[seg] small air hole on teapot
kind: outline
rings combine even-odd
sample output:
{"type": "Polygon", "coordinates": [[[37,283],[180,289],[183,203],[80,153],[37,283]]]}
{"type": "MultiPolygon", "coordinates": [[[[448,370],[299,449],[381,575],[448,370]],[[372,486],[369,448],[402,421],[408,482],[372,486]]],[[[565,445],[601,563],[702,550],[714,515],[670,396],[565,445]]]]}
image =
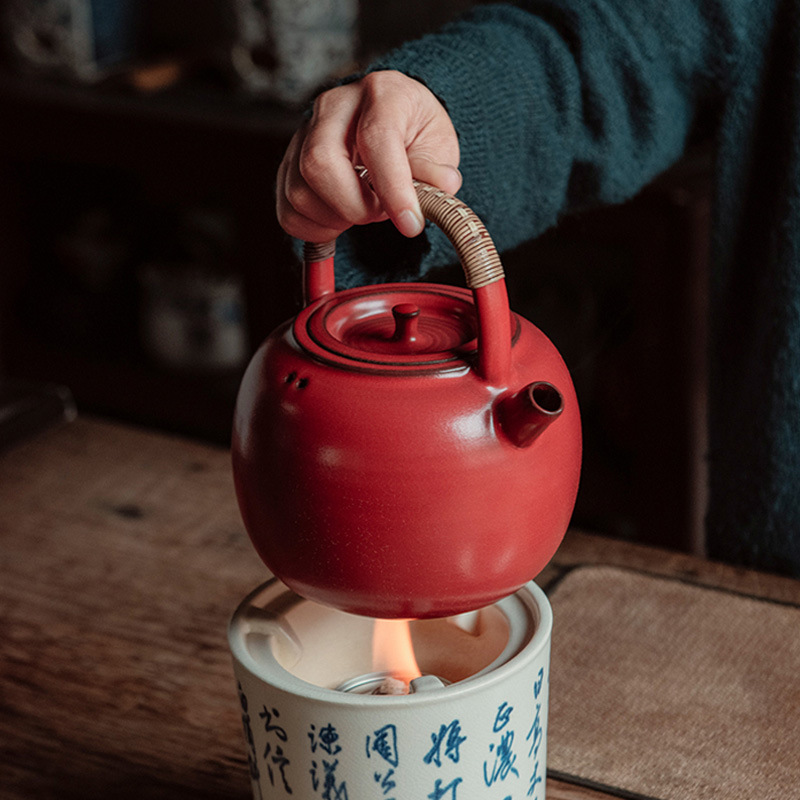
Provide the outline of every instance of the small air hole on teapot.
{"type": "Polygon", "coordinates": [[[289,373],[289,374],[285,376],[284,381],[286,383],[292,383],[297,377],[297,373],[293,371],[289,373]]]}
{"type": "Polygon", "coordinates": [[[308,386],[309,382],[309,378],[305,377],[307,378],[301,378],[297,381],[296,386],[297,389],[304,389],[308,386]]]}

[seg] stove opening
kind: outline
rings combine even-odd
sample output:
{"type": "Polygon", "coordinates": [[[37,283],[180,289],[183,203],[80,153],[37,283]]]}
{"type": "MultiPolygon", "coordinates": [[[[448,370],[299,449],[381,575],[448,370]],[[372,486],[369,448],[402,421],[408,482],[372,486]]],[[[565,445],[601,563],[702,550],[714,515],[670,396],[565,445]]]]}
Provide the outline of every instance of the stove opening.
{"type": "MultiPolygon", "coordinates": [[[[292,595],[294,601],[271,610],[267,607],[261,613],[269,616],[269,634],[259,646],[269,647],[275,660],[286,670],[298,678],[320,687],[362,694],[409,694],[450,685],[471,677],[488,669],[500,659],[505,660],[518,645],[511,633],[509,619],[502,609],[502,602],[476,611],[450,618],[414,620],[378,620],[345,613],[292,595]]],[[[260,626],[254,623],[251,635],[258,636],[260,626]]]]}

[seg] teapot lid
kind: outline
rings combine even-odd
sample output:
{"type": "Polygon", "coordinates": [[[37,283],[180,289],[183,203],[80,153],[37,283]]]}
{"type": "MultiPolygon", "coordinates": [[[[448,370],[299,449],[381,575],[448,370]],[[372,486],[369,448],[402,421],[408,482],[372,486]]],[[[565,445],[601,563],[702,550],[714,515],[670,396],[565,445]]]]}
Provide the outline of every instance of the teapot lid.
{"type": "Polygon", "coordinates": [[[381,372],[417,372],[460,370],[469,367],[477,350],[478,323],[472,293],[466,289],[436,284],[400,283],[355,288],[328,295],[304,309],[295,320],[293,330],[298,343],[313,356],[328,363],[358,371],[381,372]]]}

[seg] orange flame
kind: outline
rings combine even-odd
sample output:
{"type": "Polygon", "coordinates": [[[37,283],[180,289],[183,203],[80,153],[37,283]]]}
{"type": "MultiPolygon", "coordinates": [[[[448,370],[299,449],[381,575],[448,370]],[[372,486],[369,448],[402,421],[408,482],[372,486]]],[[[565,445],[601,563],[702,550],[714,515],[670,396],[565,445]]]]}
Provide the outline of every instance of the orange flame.
{"type": "Polygon", "coordinates": [[[375,619],[374,623],[372,648],[373,668],[376,672],[386,672],[392,677],[407,684],[414,679],[420,677],[421,673],[415,657],[409,624],[409,620],[395,619],[375,619]]]}

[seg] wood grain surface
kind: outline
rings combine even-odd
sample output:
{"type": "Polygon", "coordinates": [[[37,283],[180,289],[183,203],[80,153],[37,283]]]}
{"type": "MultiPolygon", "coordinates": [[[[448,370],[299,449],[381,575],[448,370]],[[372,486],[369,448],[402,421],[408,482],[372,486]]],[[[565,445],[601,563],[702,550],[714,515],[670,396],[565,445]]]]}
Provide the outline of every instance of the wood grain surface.
{"type": "MultiPolygon", "coordinates": [[[[237,701],[226,639],[227,620],[240,599],[268,576],[243,531],[234,496],[227,450],[93,419],[81,419],[44,433],[0,455],[0,796],[5,800],[40,798],[173,798],[248,800],[250,793],[237,701]]],[[[578,562],[620,564],[785,600],[800,601],[800,583],[725,567],[689,557],[571,532],[541,581],[545,583],[578,562]]],[[[596,800],[608,795],[550,779],[547,790],[549,800],[596,800]]]]}

